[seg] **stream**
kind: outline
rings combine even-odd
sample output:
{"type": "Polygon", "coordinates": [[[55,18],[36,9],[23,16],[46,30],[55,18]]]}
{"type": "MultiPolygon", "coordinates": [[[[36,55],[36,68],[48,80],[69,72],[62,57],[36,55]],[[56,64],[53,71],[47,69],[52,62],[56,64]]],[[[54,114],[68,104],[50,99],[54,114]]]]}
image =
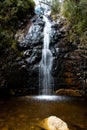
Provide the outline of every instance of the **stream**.
{"type": "Polygon", "coordinates": [[[58,96],[27,96],[23,97],[19,97],[8,99],[0,100],[0,130],[43,130],[37,126],[37,122],[41,120],[50,116],[56,116],[60,118],[66,122],[70,130],[87,130],[87,99],[81,97],[81,98],[70,97],[58,96]]]}

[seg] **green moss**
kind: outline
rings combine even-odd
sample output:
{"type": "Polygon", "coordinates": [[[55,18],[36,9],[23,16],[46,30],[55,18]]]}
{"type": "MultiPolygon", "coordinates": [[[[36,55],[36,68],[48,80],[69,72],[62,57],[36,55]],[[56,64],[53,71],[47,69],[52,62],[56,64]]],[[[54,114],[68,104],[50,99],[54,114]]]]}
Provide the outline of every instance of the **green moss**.
{"type": "Polygon", "coordinates": [[[0,2],[0,47],[4,46],[6,43],[6,45],[10,45],[11,47],[15,49],[16,47],[16,41],[14,39],[14,35],[16,31],[18,28],[19,20],[20,22],[24,20],[22,19],[25,19],[27,15],[31,15],[34,11],[34,8],[35,4],[33,0],[3,0],[1,1],[0,2]]]}

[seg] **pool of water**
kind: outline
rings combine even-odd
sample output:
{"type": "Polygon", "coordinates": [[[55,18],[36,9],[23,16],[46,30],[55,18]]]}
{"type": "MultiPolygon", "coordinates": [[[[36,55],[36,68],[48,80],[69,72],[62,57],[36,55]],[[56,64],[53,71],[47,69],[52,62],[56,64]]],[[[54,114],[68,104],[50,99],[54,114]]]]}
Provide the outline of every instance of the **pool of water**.
{"type": "Polygon", "coordinates": [[[61,96],[47,96],[43,95],[45,96],[29,96],[12,98],[10,99],[0,100],[0,130],[43,130],[37,126],[38,122],[39,121],[50,116],[56,116],[60,118],[65,121],[70,129],[71,130],[87,130],[87,99],[85,98],[77,98],[61,96]]]}

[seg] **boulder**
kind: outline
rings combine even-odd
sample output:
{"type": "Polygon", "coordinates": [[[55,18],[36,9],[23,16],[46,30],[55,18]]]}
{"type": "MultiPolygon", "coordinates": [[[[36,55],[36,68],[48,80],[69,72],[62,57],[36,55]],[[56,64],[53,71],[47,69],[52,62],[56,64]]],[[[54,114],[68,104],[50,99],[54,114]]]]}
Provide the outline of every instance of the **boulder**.
{"type": "Polygon", "coordinates": [[[82,96],[81,92],[79,90],[67,89],[58,89],[60,90],[56,90],[56,95],[60,95],[69,96],[82,96]]]}
{"type": "Polygon", "coordinates": [[[46,130],[69,130],[68,125],[65,123],[67,122],[65,122],[59,118],[55,116],[50,116],[50,117],[43,119],[40,123],[39,121],[39,125],[40,127],[45,129],[46,130]]]}

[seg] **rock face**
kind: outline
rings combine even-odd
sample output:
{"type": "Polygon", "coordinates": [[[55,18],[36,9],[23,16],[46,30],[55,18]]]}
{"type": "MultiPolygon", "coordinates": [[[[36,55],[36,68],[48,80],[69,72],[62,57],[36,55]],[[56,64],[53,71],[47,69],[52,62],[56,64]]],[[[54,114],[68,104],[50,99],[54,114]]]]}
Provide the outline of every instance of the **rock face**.
{"type": "MultiPolygon", "coordinates": [[[[45,24],[44,19],[43,21],[43,16],[40,16],[35,19],[37,20],[34,20],[30,28],[29,29],[29,30],[24,38],[22,42],[20,42],[18,46],[20,50],[24,50],[25,48],[25,50],[32,47],[40,45],[42,46],[43,44],[43,39],[44,35],[43,37],[43,31],[45,24]]],[[[58,25],[51,20],[50,20],[52,24],[52,29],[51,40],[49,41],[51,41],[50,45],[52,46],[53,45],[57,42],[58,42],[58,38],[59,39],[62,37],[59,28],[58,30],[58,25]]]]}
{"type": "MultiPolygon", "coordinates": [[[[0,52],[1,53],[0,72],[0,90],[1,94],[3,90],[5,93],[7,89],[12,95],[19,95],[34,94],[38,94],[39,88],[39,66],[41,59],[43,43],[43,31],[45,23],[44,24],[43,17],[41,16],[35,16],[35,18],[31,19],[31,26],[27,24],[27,33],[22,32],[19,36],[19,40],[17,39],[19,43],[18,45],[18,49],[21,53],[21,56],[17,55],[17,53],[10,49],[5,50],[1,50],[4,52],[2,53],[0,52]]],[[[79,51],[76,45],[75,45],[69,41],[65,40],[67,30],[64,28],[63,23],[64,25],[64,20],[59,20],[59,22],[54,22],[50,17],[50,20],[52,24],[52,30],[50,47],[53,57],[53,62],[52,75],[54,79],[54,91],[61,89],[61,88],[65,89],[74,89],[83,90],[86,92],[87,87],[83,87],[83,84],[87,84],[85,79],[84,75],[86,75],[84,68],[87,72],[87,63],[86,61],[84,66],[84,60],[87,61],[85,56],[85,58],[83,58],[79,53],[79,51]]],[[[19,35],[16,35],[14,36],[18,36],[19,35]]]]}
{"type": "MultiPolygon", "coordinates": [[[[43,17],[41,16],[37,17],[36,17],[31,20],[31,25],[30,27],[30,22],[27,26],[29,29],[27,33],[25,35],[24,32],[25,32],[24,30],[22,31],[19,30],[15,35],[16,41],[17,39],[19,43],[18,46],[19,51],[23,52],[21,53],[23,54],[19,57],[14,51],[9,48],[2,53],[1,60],[2,62],[0,63],[1,67],[0,71],[1,77],[1,85],[0,83],[1,93],[3,92],[1,91],[5,91],[6,87],[9,92],[8,93],[14,94],[15,96],[16,92],[17,91],[18,91],[17,95],[31,93],[37,94],[38,93],[39,83],[39,65],[41,60],[43,41],[43,31],[45,23],[44,24],[43,17]],[[5,60],[6,57],[7,60],[5,60]],[[14,88],[14,93],[13,91],[14,88]],[[29,92],[28,90],[29,88],[29,92]],[[13,54],[10,54],[11,53],[13,54]],[[4,57],[4,60],[3,58],[4,57]]],[[[53,54],[55,55],[57,49],[53,48],[53,44],[55,44],[60,36],[60,34],[57,27],[53,22],[52,24],[52,28],[53,32],[51,36],[51,49],[53,54]]]]}
{"type": "Polygon", "coordinates": [[[43,121],[39,122],[39,126],[42,128],[46,129],[47,130],[69,130],[68,126],[64,121],[59,118],[55,116],[51,116],[47,118],[42,120],[43,121]]]}
{"type": "MultiPolygon", "coordinates": [[[[57,72],[55,76],[56,77],[57,75],[57,81],[56,78],[54,79],[56,80],[55,83],[57,83],[59,87],[60,90],[61,88],[68,89],[74,89],[76,92],[76,90],[80,90],[80,92],[84,93],[83,91],[85,90],[85,92],[87,91],[86,88],[86,82],[84,81],[84,77],[86,78],[85,72],[86,71],[86,67],[84,64],[84,66],[82,65],[86,62],[83,63],[83,59],[85,60],[86,59],[81,57],[81,56],[79,52],[80,51],[82,50],[77,50],[79,49],[74,46],[76,45],[72,45],[74,44],[68,42],[68,46],[67,43],[67,41],[65,45],[63,44],[65,43],[61,43],[61,45],[59,45],[60,50],[58,58],[57,66],[56,71],[57,72]],[[83,89],[82,87],[83,85],[83,89]],[[85,70],[84,69],[85,67],[85,70]]],[[[78,94],[77,95],[78,97],[78,94]]]]}
{"type": "Polygon", "coordinates": [[[24,39],[19,45],[19,49],[24,49],[22,50],[30,48],[31,46],[35,46],[43,43],[43,35],[42,31],[43,33],[44,22],[42,18],[43,17],[38,17],[36,20],[31,26],[27,34],[24,39]]]}
{"type": "MultiPolygon", "coordinates": [[[[25,63],[26,61],[27,67],[27,68],[29,76],[29,86],[31,86],[31,88],[38,89],[39,83],[39,66],[41,59],[42,53],[43,41],[44,35],[43,37],[43,32],[45,24],[45,23],[42,16],[39,16],[32,20],[33,22],[30,28],[29,29],[29,30],[23,40],[24,41],[21,41],[18,45],[19,50],[22,51],[23,51],[23,56],[25,63]],[[33,80],[35,82],[32,82],[32,78],[33,80]]],[[[58,24],[57,24],[50,19],[51,24],[52,22],[52,26],[51,28],[52,32],[50,37],[51,39],[50,48],[54,58],[55,60],[58,56],[58,45],[57,47],[58,41],[62,38],[62,34],[59,29],[58,24]]]]}

